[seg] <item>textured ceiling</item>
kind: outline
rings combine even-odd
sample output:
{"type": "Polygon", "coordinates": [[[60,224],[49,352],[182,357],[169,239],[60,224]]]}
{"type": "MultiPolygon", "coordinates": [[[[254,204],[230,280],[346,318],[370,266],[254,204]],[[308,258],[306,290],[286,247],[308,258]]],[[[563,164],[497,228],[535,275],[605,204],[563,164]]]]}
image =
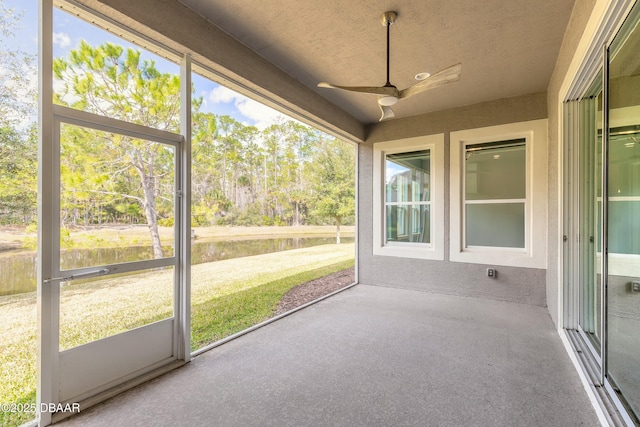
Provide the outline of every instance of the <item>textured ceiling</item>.
{"type": "Polygon", "coordinates": [[[400,101],[393,108],[398,118],[508,97],[545,91],[547,87],[573,5],[574,0],[485,0],[481,1],[431,0],[374,1],[370,0],[180,0],[187,6],[279,68],[365,124],[376,122],[380,116],[375,95],[349,93],[332,89],[316,88],[320,80],[342,85],[382,86],[386,79],[386,30],[380,21],[380,15],[389,9],[398,12],[397,22],[391,27],[391,83],[402,89],[415,83],[414,76],[421,71],[434,72],[457,63],[463,63],[460,81],[400,101]]]}

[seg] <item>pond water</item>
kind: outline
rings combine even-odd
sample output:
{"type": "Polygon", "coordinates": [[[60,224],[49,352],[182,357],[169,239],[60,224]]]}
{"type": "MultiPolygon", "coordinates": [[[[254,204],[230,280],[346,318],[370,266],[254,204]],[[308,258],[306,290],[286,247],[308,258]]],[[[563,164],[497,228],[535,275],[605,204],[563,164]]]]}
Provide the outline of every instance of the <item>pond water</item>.
{"type": "MultiPolygon", "coordinates": [[[[335,243],[335,237],[297,237],[293,238],[270,238],[247,240],[236,240],[209,242],[193,241],[192,246],[192,264],[196,264],[295,249],[335,243]]],[[[133,246],[121,248],[108,248],[76,249],[63,251],[62,266],[66,269],[78,268],[90,265],[101,265],[150,259],[150,248],[146,246],[133,246]]],[[[6,257],[0,257],[0,296],[36,291],[36,254],[21,254],[16,256],[6,257]]],[[[341,238],[346,243],[355,241],[353,237],[341,238]]]]}

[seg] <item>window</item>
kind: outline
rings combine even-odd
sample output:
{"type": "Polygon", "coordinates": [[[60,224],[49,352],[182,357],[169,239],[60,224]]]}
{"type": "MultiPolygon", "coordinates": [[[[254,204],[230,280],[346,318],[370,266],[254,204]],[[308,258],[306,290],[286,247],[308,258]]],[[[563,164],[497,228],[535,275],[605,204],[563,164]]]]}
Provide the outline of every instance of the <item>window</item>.
{"type": "Polygon", "coordinates": [[[465,246],[525,248],[526,169],[526,140],[522,138],[514,140],[465,145],[465,158],[464,205],[465,246]]]}
{"type": "Polygon", "coordinates": [[[444,259],[444,193],[443,189],[444,177],[444,158],[443,154],[444,134],[374,144],[374,157],[374,254],[414,258],[435,259],[444,259]]]}
{"type": "Polygon", "coordinates": [[[455,261],[525,267],[542,268],[546,267],[546,237],[547,219],[546,204],[547,178],[546,169],[547,123],[546,119],[451,133],[451,178],[450,195],[451,199],[450,260],[455,261]]]}
{"type": "Polygon", "coordinates": [[[430,202],[429,184],[430,180],[430,150],[422,150],[420,151],[385,155],[385,186],[386,238],[387,242],[396,241],[430,243],[430,222],[429,218],[430,202]]]}

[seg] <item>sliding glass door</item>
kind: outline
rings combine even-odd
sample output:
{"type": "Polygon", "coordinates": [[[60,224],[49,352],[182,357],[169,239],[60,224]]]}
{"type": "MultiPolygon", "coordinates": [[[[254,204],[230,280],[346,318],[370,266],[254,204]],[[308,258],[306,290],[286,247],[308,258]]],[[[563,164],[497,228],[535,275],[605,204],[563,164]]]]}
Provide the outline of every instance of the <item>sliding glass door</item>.
{"type": "Polygon", "coordinates": [[[610,399],[617,407],[624,423],[631,425],[640,420],[640,87],[640,3],[636,3],[621,28],[604,52],[599,73],[595,71],[578,101],[567,101],[565,108],[565,205],[565,298],[568,315],[564,319],[571,340],[576,346],[586,372],[602,398],[610,399]]]}
{"type": "Polygon", "coordinates": [[[608,115],[609,119],[607,165],[608,199],[607,267],[606,271],[607,301],[607,357],[605,365],[607,377],[614,388],[623,398],[634,413],[640,417],[640,117],[640,8],[637,4],[635,9],[612,44],[609,50],[608,77],[608,115]]]}

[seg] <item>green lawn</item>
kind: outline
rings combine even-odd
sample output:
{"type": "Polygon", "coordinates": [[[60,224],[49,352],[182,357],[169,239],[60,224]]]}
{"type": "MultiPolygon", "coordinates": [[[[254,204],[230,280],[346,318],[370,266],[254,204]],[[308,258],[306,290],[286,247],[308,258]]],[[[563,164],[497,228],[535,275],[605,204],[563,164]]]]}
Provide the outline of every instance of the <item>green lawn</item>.
{"type": "Polygon", "coordinates": [[[354,265],[353,259],[351,259],[276,279],[258,286],[246,289],[223,296],[211,299],[196,305],[192,305],[192,318],[191,339],[192,351],[243,330],[271,317],[277,307],[278,303],[289,290],[298,285],[348,268],[354,265]]]}
{"type": "MultiPolygon", "coordinates": [[[[354,262],[354,243],[338,245],[326,245],[196,265],[192,267],[192,349],[196,349],[270,318],[282,296],[294,286],[350,267],[354,262]]],[[[172,270],[163,270],[63,287],[61,293],[61,317],[60,344],[63,349],[115,334],[172,315],[172,270]]],[[[0,297],[0,344],[0,402],[31,402],[35,400],[36,365],[36,294],[28,294],[0,297]]],[[[29,420],[29,416],[0,412],[0,425],[16,425],[29,420]]]]}

